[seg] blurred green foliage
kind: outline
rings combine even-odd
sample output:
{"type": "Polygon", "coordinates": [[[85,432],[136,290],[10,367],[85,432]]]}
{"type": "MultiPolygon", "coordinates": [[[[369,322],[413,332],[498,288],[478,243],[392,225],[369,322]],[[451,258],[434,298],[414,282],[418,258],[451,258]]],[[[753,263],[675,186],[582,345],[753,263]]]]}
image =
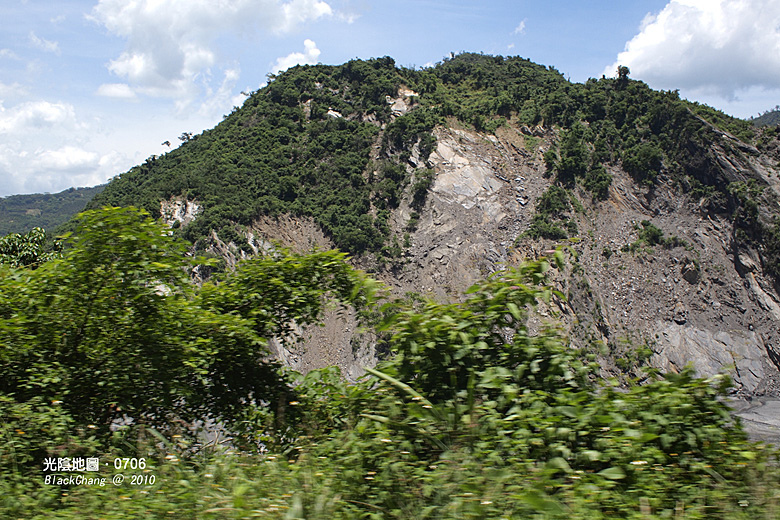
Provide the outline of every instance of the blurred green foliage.
{"type": "Polygon", "coordinates": [[[153,426],[166,432],[175,421],[192,421],[207,418],[237,428],[255,402],[275,401],[288,387],[275,362],[268,359],[267,341],[275,336],[284,344],[295,340],[293,324],[303,325],[315,322],[322,311],[325,296],[361,308],[371,301],[373,284],[346,263],[344,254],[319,251],[307,256],[294,255],[283,250],[245,262],[227,282],[216,279],[195,288],[189,281],[186,267],[202,260],[185,258],[186,243],[170,236],[165,226],[150,219],[147,213],[132,209],[106,208],[81,214],[76,232],[68,238],[68,248],[62,258],[50,260],[36,269],[0,267],[0,395],[11,396],[17,403],[55,402],[75,425],[105,437],[117,421],[129,416],[135,426],[153,426]]]}

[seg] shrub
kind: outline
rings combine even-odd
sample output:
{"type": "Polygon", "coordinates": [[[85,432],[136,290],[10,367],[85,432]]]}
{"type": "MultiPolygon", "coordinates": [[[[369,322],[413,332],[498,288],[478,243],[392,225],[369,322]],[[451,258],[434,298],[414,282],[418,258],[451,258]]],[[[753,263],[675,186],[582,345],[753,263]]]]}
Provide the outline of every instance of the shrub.
{"type": "Polygon", "coordinates": [[[638,181],[649,184],[653,184],[661,170],[663,156],[662,152],[657,145],[648,142],[644,142],[627,149],[623,154],[623,168],[638,181]]]}

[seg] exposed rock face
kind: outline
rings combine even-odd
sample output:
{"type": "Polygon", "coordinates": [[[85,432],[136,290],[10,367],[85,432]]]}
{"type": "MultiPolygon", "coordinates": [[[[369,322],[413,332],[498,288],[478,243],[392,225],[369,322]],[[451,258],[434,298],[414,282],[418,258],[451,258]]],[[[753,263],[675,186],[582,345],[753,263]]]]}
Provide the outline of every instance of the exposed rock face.
{"type": "Polygon", "coordinates": [[[699,269],[695,262],[687,258],[685,258],[682,263],[681,274],[686,281],[692,285],[696,285],[699,281],[700,275],[699,269]]]}
{"type": "Polygon", "coordinates": [[[780,400],[771,398],[766,398],[754,399],[749,398],[747,399],[733,399],[728,401],[729,406],[735,411],[735,415],[739,416],[751,439],[758,441],[774,443],[776,445],[780,444],[780,400]]]}
{"type": "Polygon", "coordinates": [[[400,88],[398,91],[398,95],[395,99],[386,95],[386,101],[390,106],[393,117],[397,117],[406,114],[411,108],[412,103],[410,98],[419,94],[407,88],[400,88]]]}
{"type": "Polygon", "coordinates": [[[167,225],[172,226],[178,222],[179,225],[186,225],[196,218],[201,209],[200,205],[195,201],[183,200],[176,198],[166,201],[161,201],[161,215],[163,220],[167,225]]]}
{"type": "Polygon", "coordinates": [[[678,324],[682,325],[686,323],[688,319],[688,310],[686,306],[681,302],[677,302],[674,307],[673,312],[673,321],[678,324]]]}
{"type": "MultiPolygon", "coordinates": [[[[555,311],[568,327],[574,348],[593,348],[593,344],[603,344],[605,375],[611,370],[610,351],[626,341],[648,345],[654,353],[649,363],[665,370],[679,370],[690,362],[703,377],[725,371],[731,375],[739,392],[746,395],[778,395],[780,388],[780,298],[772,281],[765,277],[755,251],[736,247],[732,223],[693,200],[684,199],[678,190],[661,181],[652,190],[638,185],[618,167],[609,167],[614,179],[606,201],[593,201],[589,192],[577,191],[583,210],[575,215],[580,241],[571,244],[578,256],[556,282],[570,299],[555,311]],[[638,240],[639,222],[649,220],[669,237],[679,238],[673,244],[627,248],[638,240]]],[[[457,298],[466,287],[509,264],[539,256],[555,243],[523,238],[534,213],[534,202],[553,182],[545,173],[543,153],[557,136],[550,129],[502,127],[492,136],[452,125],[435,131],[438,145],[427,161],[437,174],[418,222],[399,261],[382,267],[365,258],[357,264],[372,272],[400,296],[410,291],[442,300],[457,298]]],[[[294,366],[306,369],[337,362],[353,378],[371,361],[369,338],[354,339],[355,322],[348,314],[327,322],[323,334],[313,333],[306,346],[294,355],[282,354],[294,366]]],[[[721,178],[754,179],[780,196],[780,182],[772,164],[729,135],[724,137],[706,174],[721,178]]],[[[323,242],[310,232],[289,222],[274,234],[266,227],[265,236],[297,235],[281,241],[290,243],[323,242]]],[[[414,210],[404,202],[390,217],[396,236],[403,236],[414,210]]],[[[390,101],[400,114],[407,107],[405,95],[390,101]]],[[[409,164],[423,164],[420,157],[413,153],[409,164]]]]}
{"type": "Polygon", "coordinates": [[[656,325],[659,329],[655,364],[666,372],[676,372],[691,363],[701,374],[715,374],[726,369],[732,370],[738,389],[752,395],[761,391],[761,384],[766,378],[767,372],[772,372],[772,366],[766,363],[767,354],[760,335],[750,331],[735,330],[721,331],[691,327],[659,321],[656,325]]]}
{"type": "Polygon", "coordinates": [[[330,308],[325,311],[323,318],[324,327],[311,327],[305,330],[298,330],[300,341],[296,344],[283,345],[276,339],[271,341],[270,347],[273,353],[287,365],[296,370],[302,372],[334,365],[341,367],[343,375],[351,380],[355,380],[364,374],[364,367],[376,365],[376,357],[374,349],[375,336],[363,331],[353,311],[349,309],[330,308]]]}

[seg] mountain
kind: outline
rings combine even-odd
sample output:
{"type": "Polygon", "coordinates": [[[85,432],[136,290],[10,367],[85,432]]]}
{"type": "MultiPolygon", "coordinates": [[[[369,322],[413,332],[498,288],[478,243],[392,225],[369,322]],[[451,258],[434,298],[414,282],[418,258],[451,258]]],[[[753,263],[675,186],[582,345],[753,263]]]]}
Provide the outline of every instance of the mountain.
{"type": "MultiPolygon", "coordinates": [[[[334,246],[353,254],[355,264],[381,278],[398,296],[450,299],[477,280],[527,257],[537,257],[563,243],[570,260],[556,281],[567,298],[544,306],[534,326],[556,323],[568,330],[572,345],[600,361],[603,377],[637,375],[645,364],[676,372],[691,362],[702,376],[729,370],[741,395],[777,395],[780,390],[780,146],[776,129],[760,129],[703,105],[681,100],[676,92],[654,91],[621,67],[618,78],[592,79],[583,84],[570,83],[557,70],[520,58],[463,53],[427,69],[398,68],[392,59],[354,60],[339,66],[299,66],[282,73],[250,96],[215,128],[186,139],[179,148],[136,167],[114,179],[88,206],[137,205],[168,221],[197,250],[223,256],[228,264],[280,242],[298,250],[334,246]]],[[[381,341],[361,331],[353,315],[333,313],[322,328],[307,331],[303,349],[277,353],[295,368],[304,369],[337,363],[355,378],[381,348],[381,341]]]]}
{"type": "Polygon", "coordinates": [[[0,236],[12,233],[26,233],[36,226],[52,231],[70,219],[76,214],[82,211],[90,200],[104,189],[105,185],[83,188],[73,188],[54,194],[47,193],[43,194],[15,195],[0,198],[0,236]]]}
{"type": "Polygon", "coordinates": [[[751,122],[757,127],[761,127],[770,126],[777,127],[780,123],[780,108],[776,107],[775,109],[767,111],[755,118],[751,118],[751,122]]]}

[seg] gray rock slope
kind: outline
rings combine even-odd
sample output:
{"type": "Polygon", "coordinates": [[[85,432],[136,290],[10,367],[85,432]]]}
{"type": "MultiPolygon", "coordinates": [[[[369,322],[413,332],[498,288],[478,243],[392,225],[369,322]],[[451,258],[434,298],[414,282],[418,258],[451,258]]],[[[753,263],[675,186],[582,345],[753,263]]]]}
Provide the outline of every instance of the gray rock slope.
{"type": "MultiPolygon", "coordinates": [[[[594,202],[588,192],[576,192],[583,209],[573,215],[579,231],[568,270],[555,279],[569,299],[541,310],[540,321],[551,314],[564,322],[574,348],[590,349],[599,355],[605,375],[630,372],[645,362],[666,371],[677,371],[691,363],[702,377],[726,371],[734,380],[737,393],[749,396],[777,396],[780,389],[780,299],[772,282],[763,275],[756,251],[736,248],[732,223],[662,183],[653,190],[638,185],[618,167],[614,169],[608,200],[594,202]],[[679,237],[674,247],[640,245],[634,248],[643,219],[661,229],[666,237],[679,237]]],[[[407,229],[414,210],[403,203],[391,218],[398,236],[409,235],[401,259],[390,265],[378,265],[367,260],[358,263],[384,281],[398,295],[413,292],[440,300],[454,299],[472,284],[504,266],[540,256],[555,243],[523,238],[534,213],[534,202],[553,182],[546,174],[542,155],[557,137],[551,130],[503,127],[493,136],[452,125],[436,130],[437,146],[427,162],[437,174],[413,232],[407,229]]],[[[307,369],[337,362],[353,378],[361,373],[361,367],[372,363],[371,336],[362,333],[349,312],[333,312],[323,328],[305,332],[306,339],[297,352],[281,354],[296,368],[307,369]]],[[[279,224],[259,222],[255,234],[305,249],[307,245],[327,246],[327,240],[308,223],[288,218],[279,224]]],[[[760,177],[769,189],[778,192],[778,174],[760,155],[742,154],[737,158],[715,153],[721,173],[737,179],[747,176],[760,177]]],[[[422,162],[413,153],[410,164],[422,162]]]]}

